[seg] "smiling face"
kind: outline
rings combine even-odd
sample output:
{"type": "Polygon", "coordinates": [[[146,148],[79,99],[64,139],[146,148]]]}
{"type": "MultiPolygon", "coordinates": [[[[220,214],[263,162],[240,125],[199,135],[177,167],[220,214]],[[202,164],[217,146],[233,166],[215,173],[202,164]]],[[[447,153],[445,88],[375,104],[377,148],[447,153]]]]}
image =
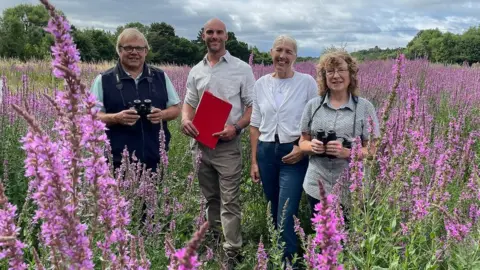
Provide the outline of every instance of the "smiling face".
{"type": "Polygon", "coordinates": [[[295,45],[291,42],[284,40],[282,41],[276,42],[270,52],[273,62],[275,72],[280,73],[286,73],[291,71],[294,63],[296,59],[296,52],[295,45]]]}
{"type": "Polygon", "coordinates": [[[338,58],[329,65],[326,69],[326,82],[328,87],[331,91],[340,92],[347,91],[350,84],[350,74],[348,65],[346,61],[340,58],[338,58]]]}
{"type": "Polygon", "coordinates": [[[228,34],[227,33],[225,24],[221,21],[217,19],[213,19],[205,24],[203,34],[202,32],[202,37],[205,42],[207,46],[208,51],[215,54],[218,53],[222,53],[225,49],[225,44],[228,38],[228,34]]]}
{"type": "Polygon", "coordinates": [[[148,52],[148,46],[146,42],[142,37],[136,36],[127,36],[119,41],[118,52],[121,64],[128,70],[136,70],[141,68],[144,64],[146,56],[148,52]]]}

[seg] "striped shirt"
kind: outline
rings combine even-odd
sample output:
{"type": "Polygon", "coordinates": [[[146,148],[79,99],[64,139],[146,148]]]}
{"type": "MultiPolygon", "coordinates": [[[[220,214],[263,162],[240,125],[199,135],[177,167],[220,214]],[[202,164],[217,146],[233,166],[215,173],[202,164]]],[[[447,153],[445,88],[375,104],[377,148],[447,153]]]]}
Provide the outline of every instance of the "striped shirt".
{"type": "MultiPolygon", "coordinates": [[[[354,137],[354,120],[355,118],[355,137],[362,136],[363,140],[368,140],[370,135],[368,131],[368,119],[371,117],[374,124],[373,133],[375,138],[380,136],[378,120],[373,104],[363,98],[359,97],[356,105],[351,95],[348,102],[337,109],[333,108],[327,95],[322,106],[313,116],[314,111],[321,105],[322,97],[317,97],[309,101],[303,113],[301,123],[301,131],[314,137],[316,131],[322,129],[326,132],[330,130],[335,130],[337,137],[343,137],[348,140],[352,141],[354,137]],[[311,120],[311,126],[308,125],[311,120]]],[[[337,158],[333,159],[311,155],[309,160],[309,164],[303,186],[306,193],[312,197],[319,199],[319,189],[317,181],[322,179],[326,194],[331,193],[334,186],[341,175],[349,164],[349,160],[337,158]]]]}

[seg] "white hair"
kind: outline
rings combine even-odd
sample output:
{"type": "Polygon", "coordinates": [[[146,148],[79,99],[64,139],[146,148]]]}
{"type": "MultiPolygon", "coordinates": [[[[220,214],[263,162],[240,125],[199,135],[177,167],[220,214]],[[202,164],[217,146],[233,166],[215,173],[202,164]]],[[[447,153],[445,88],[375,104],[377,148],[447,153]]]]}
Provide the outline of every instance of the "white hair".
{"type": "Polygon", "coordinates": [[[297,49],[297,43],[295,39],[287,35],[280,35],[278,36],[277,36],[273,43],[273,46],[271,47],[274,47],[282,43],[286,42],[290,43],[293,47],[296,56],[298,52],[297,49]]]}
{"type": "Polygon", "coordinates": [[[144,41],[148,50],[150,50],[150,47],[147,40],[142,32],[141,32],[136,28],[125,28],[118,37],[117,39],[116,46],[116,50],[117,54],[120,54],[119,49],[119,48],[124,40],[140,39],[144,41]]]}

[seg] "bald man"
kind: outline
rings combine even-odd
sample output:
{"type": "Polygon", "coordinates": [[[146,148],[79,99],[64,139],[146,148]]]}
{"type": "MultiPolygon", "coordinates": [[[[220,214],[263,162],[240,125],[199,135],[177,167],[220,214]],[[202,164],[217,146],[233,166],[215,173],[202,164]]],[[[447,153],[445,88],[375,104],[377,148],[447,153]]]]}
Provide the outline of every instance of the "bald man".
{"type": "Polygon", "coordinates": [[[240,135],[243,129],[249,125],[252,108],[252,91],[255,83],[255,79],[251,68],[247,63],[232,55],[225,49],[225,43],[228,38],[226,27],[223,22],[216,18],[208,21],[204,26],[202,37],[207,47],[208,52],[203,59],[191,69],[187,81],[187,91],[182,111],[182,122],[181,127],[184,134],[193,138],[197,135],[198,131],[192,123],[193,118],[200,99],[206,89],[218,97],[230,102],[233,106],[224,129],[213,135],[219,137],[219,142],[214,150],[192,139],[192,148],[194,156],[200,151],[202,155],[200,167],[198,173],[199,184],[203,194],[207,200],[207,218],[214,232],[219,232],[222,226],[225,239],[223,245],[225,262],[231,270],[238,260],[240,250],[242,246],[241,225],[241,208],[239,200],[242,168],[242,156],[240,135]]]}

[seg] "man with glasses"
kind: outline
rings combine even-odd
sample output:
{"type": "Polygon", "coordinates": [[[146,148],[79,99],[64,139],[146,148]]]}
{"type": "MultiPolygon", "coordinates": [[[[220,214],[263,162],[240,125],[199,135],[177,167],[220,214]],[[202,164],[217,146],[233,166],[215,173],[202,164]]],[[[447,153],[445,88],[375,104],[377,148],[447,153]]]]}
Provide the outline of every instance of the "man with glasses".
{"type": "Polygon", "coordinates": [[[118,37],[116,47],[119,60],[115,66],[97,76],[91,88],[92,93],[102,105],[98,114],[99,119],[106,123],[108,129],[106,133],[111,145],[113,157],[113,164],[115,169],[119,167],[121,163],[123,149],[127,148],[131,158],[133,153],[148,168],[155,172],[160,161],[160,130],[163,129],[165,134],[165,151],[169,150],[170,133],[166,122],[177,118],[181,111],[179,97],[172,83],[165,72],[160,69],[146,64],[145,59],[149,49],[148,43],[144,35],[135,28],[125,28],[118,37]]]}

